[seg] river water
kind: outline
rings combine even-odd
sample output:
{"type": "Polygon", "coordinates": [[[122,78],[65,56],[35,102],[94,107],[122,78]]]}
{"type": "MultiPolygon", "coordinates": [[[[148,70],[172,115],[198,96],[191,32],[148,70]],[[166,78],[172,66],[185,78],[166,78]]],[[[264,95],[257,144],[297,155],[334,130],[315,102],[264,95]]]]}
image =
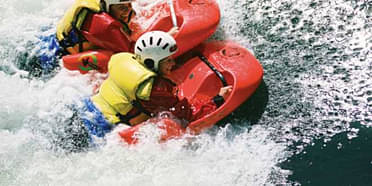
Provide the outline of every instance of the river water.
{"type": "Polygon", "coordinates": [[[219,28],[212,39],[228,39],[233,40],[250,49],[262,64],[265,72],[263,82],[252,97],[233,113],[210,130],[199,136],[170,141],[164,144],[158,144],[150,137],[144,143],[134,147],[128,147],[112,134],[107,136],[107,141],[101,146],[85,152],[67,153],[55,147],[53,140],[72,112],[67,105],[92,93],[92,73],[84,76],[61,69],[44,78],[32,78],[22,67],[32,60],[32,56],[45,49],[38,43],[40,36],[46,36],[54,33],[57,22],[73,1],[45,0],[0,0],[0,149],[0,185],[281,185],[372,185],[372,61],[372,0],[218,0],[222,15],[219,28]]]}

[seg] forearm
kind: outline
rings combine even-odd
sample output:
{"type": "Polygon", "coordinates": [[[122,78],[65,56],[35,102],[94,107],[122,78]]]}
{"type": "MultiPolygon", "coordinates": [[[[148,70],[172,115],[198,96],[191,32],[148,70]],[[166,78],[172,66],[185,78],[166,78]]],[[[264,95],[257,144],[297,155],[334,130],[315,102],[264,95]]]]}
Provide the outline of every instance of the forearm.
{"type": "Polygon", "coordinates": [[[224,97],[219,95],[215,95],[217,96],[213,97],[212,102],[218,107],[220,107],[225,101],[224,97]]]}

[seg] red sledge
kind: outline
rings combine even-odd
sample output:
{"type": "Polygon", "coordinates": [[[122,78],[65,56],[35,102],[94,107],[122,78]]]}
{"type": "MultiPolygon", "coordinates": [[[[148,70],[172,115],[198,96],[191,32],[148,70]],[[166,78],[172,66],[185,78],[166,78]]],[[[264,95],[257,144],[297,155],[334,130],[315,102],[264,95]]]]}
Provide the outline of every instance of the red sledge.
{"type": "MultiPolygon", "coordinates": [[[[186,98],[192,102],[200,97],[206,97],[213,98],[222,86],[232,85],[233,89],[223,105],[213,112],[195,121],[190,122],[187,127],[183,127],[173,120],[165,118],[160,121],[154,121],[158,128],[163,130],[164,134],[161,137],[161,141],[181,136],[186,132],[193,134],[198,134],[204,130],[210,128],[217,122],[228,115],[233,111],[248,98],[252,95],[261,82],[263,75],[263,69],[258,60],[246,49],[232,42],[214,41],[215,42],[204,43],[177,59],[179,63],[184,63],[173,73],[171,78],[177,85],[179,89],[178,98],[186,98]]],[[[128,144],[134,144],[138,142],[135,133],[142,127],[150,123],[146,122],[121,131],[119,134],[128,144]]]]}
{"type": "MultiPolygon", "coordinates": [[[[121,23],[114,19],[106,13],[95,14],[87,19],[81,31],[83,36],[94,45],[104,50],[110,51],[114,53],[119,52],[133,52],[134,43],[143,33],[154,30],[168,31],[173,27],[172,18],[170,11],[170,7],[166,0],[161,2],[147,9],[142,10],[138,12],[129,25],[133,33],[129,36],[121,31],[122,27],[121,23]]],[[[219,8],[215,0],[178,0],[173,2],[176,18],[177,25],[180,31],[175,35],[178,47],[178,52],[172,57],[176,57],[195,47],[214,33],[218,25],[220,18],[220,13],[219,8]]],[[[63,61],[65,67],[70,70],[78,70],[83,74],[88,72],[88,70],[94,69],[95,65],[100,72],[105,72],[108,61],[105,61],[108,56],[108,52],[101,54],[94,52],[87,51],[87,52],[64,56],[63,61]],[[83,61],[81,55],[97,56],[98,62],[95,64],[87,63],[87,60],[83,61]]]]}

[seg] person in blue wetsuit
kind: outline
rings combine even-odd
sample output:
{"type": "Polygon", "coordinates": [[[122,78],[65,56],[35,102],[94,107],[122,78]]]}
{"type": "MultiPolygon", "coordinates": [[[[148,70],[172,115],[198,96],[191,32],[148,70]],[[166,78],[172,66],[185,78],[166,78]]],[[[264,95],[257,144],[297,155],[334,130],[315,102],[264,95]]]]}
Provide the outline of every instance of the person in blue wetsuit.
{"type": "MultiPolygon", "coordinates": [[[[34,56],[30,56],[30,53],[23,53],[19,54],[19,68],[29,72],[31,77],[38,77],[48,75],[60,66],[58,62],[61,57],[66,55],[75,54],[89,50],[96,50],[102,48],[102,46],[97,46],[96,43],[93,43],[83,36],[82,31],[86,31],[89,32],[90,26],[95,21],[104,21],[108,19],[113,19],[115,20],[104,28],[98,28],[100,29],[107,30],[108,35],[115,32],[115,36],[117,40],[128,42],[128,46],[124,47],[125,46],[110,45],[111,48],[104,48],[106,49],[115,52],[115,50],[125,51],[129,50],[130,41],[128,39],[132,31],[130,29],[128,25],[135,13],[131,5],[132,0],[76,0],[57,25],[57,29],[55,34],[47,34],[38,36],[38,41],[26,47],[38,48],[34,56]],[[103,13],[107,13],[105,19],[93,19],[93,15],[100,14],[103,13]],[[116,29],[118,30],[112,30],[114,24],[116,29]]],[[[93,40],[103,43],[111,42],[112,38],[103,37],[101,33],[93,40]]],[[[48,28],[44,28],[44,30],[50,30],[48,28]]]]}

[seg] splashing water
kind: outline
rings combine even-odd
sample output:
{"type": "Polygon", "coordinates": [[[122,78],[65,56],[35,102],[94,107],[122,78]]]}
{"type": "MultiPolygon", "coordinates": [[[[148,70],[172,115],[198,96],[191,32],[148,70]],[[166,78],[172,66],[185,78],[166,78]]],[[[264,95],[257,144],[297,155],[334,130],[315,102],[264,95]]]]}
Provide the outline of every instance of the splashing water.
{"type": "Polygon", "coordinates": [[[62,69],[46,80],[25,78],[28,72],[21,70],[21,66],[32,60],[32,56],[44,48],[38,45],[39,37],[53,34],[58,21],[73,1],[42,0],[37,2],[29,0],[12,1],[2,0],[0,4],[0,85],[0,104],[0,185],[168,185],[278,185],[295,184],[288,178],[293,172],[280,167],[280,163],[297,154],[302,152],[318,138],[329,142],[336,133],[347,132],[350,139],[358,138],[358,130],[350,126],[351,122],[359,122],[366,127],[372,125],[372,65],[372,37],[371,22],[372,6],[370,1],[323,0],[305,0],[299,1],[277,0],[273,1],[219,0],[222,16],[219,28],[212,39],[233,39],[253,51],[264,67],[265,72],[264,81],[254,96],[220,125],[201,135],[158,144],[151,138],[136,147],[129,147],[123,144],[113,132],[107,138],[107,142],[102,146],[86,152],[76,153],[65,153],[54,149],[51,139],[59,126],[63,126],[72,111],[66,106],[90,94],[93,87],[90,81],[92,74],[80,75],[62,69]],[[259,115],[256,110],[263,110],[259,115]]]}

